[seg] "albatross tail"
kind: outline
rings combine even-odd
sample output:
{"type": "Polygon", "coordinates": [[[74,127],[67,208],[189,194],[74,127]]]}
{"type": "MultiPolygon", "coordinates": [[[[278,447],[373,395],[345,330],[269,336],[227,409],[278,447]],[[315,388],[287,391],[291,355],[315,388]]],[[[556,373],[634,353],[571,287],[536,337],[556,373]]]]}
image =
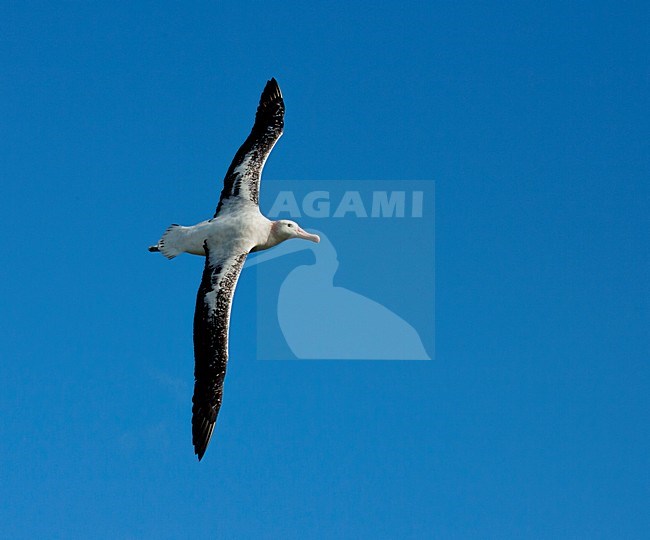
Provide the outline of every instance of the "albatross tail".
{"type": "Polygon", "coordinates": [[[149,247],[149,252],[160,252],[169,259],[172,259],[184,251],[181,245],[182,240],[184,236],[181,231],[186,228],[176,224],[172,224],[165,232],[157,244],[149,247]]]}

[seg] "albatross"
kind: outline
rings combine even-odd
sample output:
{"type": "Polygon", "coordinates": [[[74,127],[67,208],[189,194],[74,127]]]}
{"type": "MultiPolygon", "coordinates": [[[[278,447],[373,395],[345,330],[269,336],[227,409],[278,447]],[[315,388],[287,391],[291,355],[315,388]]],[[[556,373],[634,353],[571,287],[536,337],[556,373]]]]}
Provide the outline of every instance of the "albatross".
{"type": "Polygon", "coordinates": [[[204,455],[214,430],[221,404],[228,357],[228,340],[230,315],[234,291],[247,255],[251,252],[268,249],[294,237],[318,243],[321,238],[304,230],[296,223],[289,220],[270,221],[259,210],[259,193],[262,170],[271,151],[283,132],[285,110],[282,94],[276,80],[272,78],[267,83],[262,93],[251,133],[236,153],[225,177],[222,192],[213,218],[191,226],[170,225],[156,245],[149,247],[150,252],[159,252],[170,260],[184,252],[205,257],[205,265],[197,295],[193,329],[195,366],[195,378],[192,413],[192,435],[194,450],[200,461],[204,455]]]}

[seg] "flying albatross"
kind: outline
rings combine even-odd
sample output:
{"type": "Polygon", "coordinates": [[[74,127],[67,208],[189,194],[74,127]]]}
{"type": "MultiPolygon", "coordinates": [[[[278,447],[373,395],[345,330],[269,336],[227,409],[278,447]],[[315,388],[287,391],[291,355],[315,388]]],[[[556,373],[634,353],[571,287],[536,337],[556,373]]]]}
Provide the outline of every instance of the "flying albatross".
{"type": "Polygon", "coordinates": [[[221,404],[228,356],[228,338],[230,314],[234,290],[248,253],[268,249],[290,238],[300,238],[319,243],[320,237],[303,230],[297,223],[287,220],[271,221],[261,214],[258,206],[260,182],[263,167],[273,147],[282,134],[284,123],[284,102],[277,81],[273,78],[267,82],[262,93],[251,133],[237,152],[225,176],[223,189],[213,218],[189,227],[174,224],[167,229],[156,245],[150,247],[148,251],[159,252],[170,259],[184,252],[205,256],[205,265],[197,296],[194,323],[195,381],[192,412],[192,436],[195,453],[201,461],[211,438],[221,404]]]}

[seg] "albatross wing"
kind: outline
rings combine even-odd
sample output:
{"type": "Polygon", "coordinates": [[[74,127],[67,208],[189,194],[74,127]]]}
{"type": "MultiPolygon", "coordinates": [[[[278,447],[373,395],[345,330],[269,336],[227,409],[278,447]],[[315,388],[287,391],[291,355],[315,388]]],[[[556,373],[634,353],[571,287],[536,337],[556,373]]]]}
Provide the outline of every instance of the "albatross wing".
{"type": "Polygon", "coordinates": [[[195,378],[192,413],[192,432],[194,448],[199,460],[203,457],[213,432],[222,400],[223,388],[228,356],[228,335],[230,314],[235,287],[245,260],[247,253],[223,253],[215,246],[209,246],[207,240],[204,245],[206,253],[206,260],[202,279],[197,296],[194,324],[195,378]]]}
{"type": "Polygon", "coordinates": [[[249,201],[255,204],[259,204],[259,187],[262,170],[267,158],[275,144],[282,134],[284,125],[284,104],[281,92],[276,80],[272,78],[267,83],[262,93],[251,133],[237,152],[225,176],[223,190],[215,213],[215,217],[221,213],[228,212],[232,206],[238,206],[236,202],[249,201]]]}

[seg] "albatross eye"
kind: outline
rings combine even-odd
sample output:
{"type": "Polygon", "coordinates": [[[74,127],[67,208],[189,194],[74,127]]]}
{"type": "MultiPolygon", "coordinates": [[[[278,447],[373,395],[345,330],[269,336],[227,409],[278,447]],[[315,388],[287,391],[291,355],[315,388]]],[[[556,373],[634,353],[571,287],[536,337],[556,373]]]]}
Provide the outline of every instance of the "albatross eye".
{"type": "Polygon", "coordinates": [[[290,222],[288,225],[289,228],[292,228],[293,226],[290,222]]]}

